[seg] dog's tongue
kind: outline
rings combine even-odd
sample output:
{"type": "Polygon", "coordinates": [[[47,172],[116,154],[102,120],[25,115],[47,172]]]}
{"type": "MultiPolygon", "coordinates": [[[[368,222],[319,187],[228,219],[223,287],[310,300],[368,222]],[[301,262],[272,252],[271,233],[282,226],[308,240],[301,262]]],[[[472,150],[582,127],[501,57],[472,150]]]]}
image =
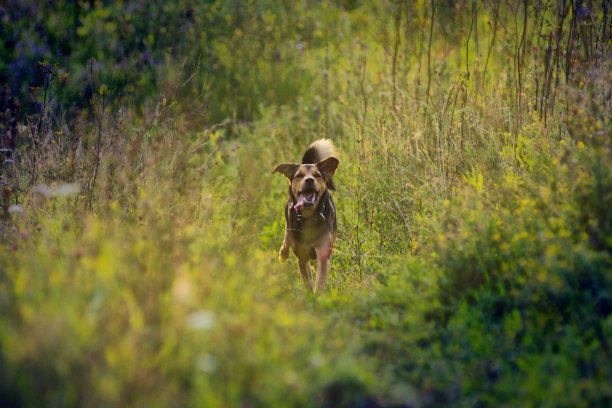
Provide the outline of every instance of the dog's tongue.
{"type": "Polygon", "coordinates": [[[304,205],[309,204],[313,204],[314,198],[314,193],[305,193],[299,195],[298,201],[294,206],[295,211],[299,211],[304,205]]]}

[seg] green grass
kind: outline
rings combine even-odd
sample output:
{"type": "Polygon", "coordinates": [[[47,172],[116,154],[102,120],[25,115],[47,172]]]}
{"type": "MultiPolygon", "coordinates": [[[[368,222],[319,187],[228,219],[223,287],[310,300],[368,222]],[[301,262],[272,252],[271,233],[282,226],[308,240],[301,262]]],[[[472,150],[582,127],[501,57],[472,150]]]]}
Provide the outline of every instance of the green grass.
{"type": "Polygon", "coordinates": [[[612,174],[610,106],[610,41],[601,7],[560,10],[557,4],[523,2],[436,4],[432,26],[430,2],[403,3],[398,21],[398,2],[217,2],[197,6],[187,2],[67,3],[35,6],[27,2],[7,13],[4,29],[14,34],[2,39],[1,77],[22,107],[2,98],[2,134],[16,131],[15,166],[3,165],[3,222],[0,227],[0,406],[257,406],[375,407],[410,406],[608,406],[612,400],[610,342],[612,335],[612,174]],[[315,296],[304,291],[295,262],[280,264],[276,256],[283,238],[286,180],[270,172],[277,163],[299,159],[310,141],[330,136],[338,146],[340,166],[335,179],[339,229],[326,292],[315,296]],[[79,183],[79,193],[65,195],[40,188],[79,183]],[[31,64],[47,59],[52,74],[31,64]]]}

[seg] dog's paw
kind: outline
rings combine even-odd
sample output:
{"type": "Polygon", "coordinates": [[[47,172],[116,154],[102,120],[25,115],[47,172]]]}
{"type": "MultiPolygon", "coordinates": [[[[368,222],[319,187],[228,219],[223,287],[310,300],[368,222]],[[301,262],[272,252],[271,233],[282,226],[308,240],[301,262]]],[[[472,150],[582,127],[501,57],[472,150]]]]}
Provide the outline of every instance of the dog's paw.
{"type": "Polygon", "coordinates": [[[281,263],[286,261],[288,259],[289,255],[289,248],[283,245],[279,251],[279,260],[281,263]]]}

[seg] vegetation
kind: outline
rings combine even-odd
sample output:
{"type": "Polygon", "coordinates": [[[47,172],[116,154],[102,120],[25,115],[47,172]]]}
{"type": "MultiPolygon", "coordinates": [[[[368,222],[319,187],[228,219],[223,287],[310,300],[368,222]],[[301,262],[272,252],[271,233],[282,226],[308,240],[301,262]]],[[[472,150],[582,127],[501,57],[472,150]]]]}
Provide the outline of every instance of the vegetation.
{"type": "Polygon", "coordinates": [[[0,405],[9,406],[389,407],[394,406],[612,406],[612,164],[610,3],[603,1],[296,0],[166,1],[12,1],[0,7],[0,122],[2,202],[0,232],[0,405]],[[278,264],[277,253],[283,237],[286,181],[270,172],[278,162],[298,159],[308,143],[320,137],[332,137],[341,153],[336,179],[339,231],[326,293],[314,296],[304,291],[295,264],[278,264]]]}

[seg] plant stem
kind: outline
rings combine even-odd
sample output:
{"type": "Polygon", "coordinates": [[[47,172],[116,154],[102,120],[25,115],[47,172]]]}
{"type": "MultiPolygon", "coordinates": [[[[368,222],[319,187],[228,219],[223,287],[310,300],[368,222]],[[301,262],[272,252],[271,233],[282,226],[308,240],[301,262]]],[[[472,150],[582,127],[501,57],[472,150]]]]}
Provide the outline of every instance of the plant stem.
{"type": "Polygon", "coordinates": [[[431,7],[432,11],[430,25],[429,39],[428,48],[428,76],[427,89],[426,94],[427,102],[429,102],[430,96],[431,74],[431,50],[433,34],[433,29],[435,13],[435,0],[431,0],[431,7]]]}
{"type": "Polygon", "coordinates": [[[402,0],[398,0],[398,8],[395,20],[395,26],[396,36],[394,45],[394,49],[392,61],[392,107],[395,108],[397,101],[397,76],[396,72],[397,68],[397,60],[400,42],[400,35],[402,12],[402,0]]]}

